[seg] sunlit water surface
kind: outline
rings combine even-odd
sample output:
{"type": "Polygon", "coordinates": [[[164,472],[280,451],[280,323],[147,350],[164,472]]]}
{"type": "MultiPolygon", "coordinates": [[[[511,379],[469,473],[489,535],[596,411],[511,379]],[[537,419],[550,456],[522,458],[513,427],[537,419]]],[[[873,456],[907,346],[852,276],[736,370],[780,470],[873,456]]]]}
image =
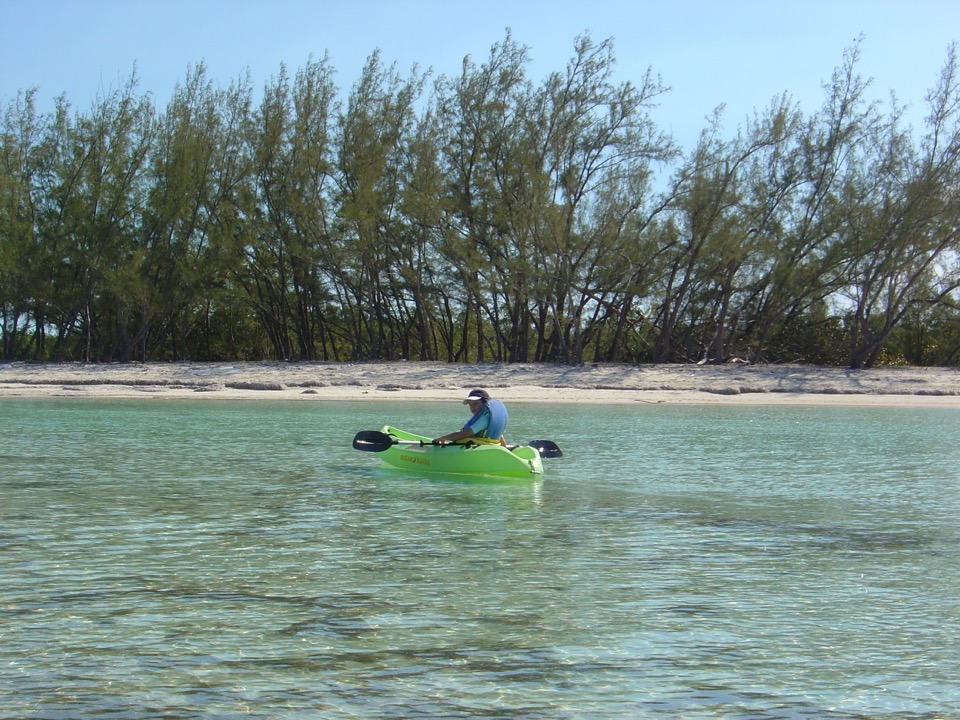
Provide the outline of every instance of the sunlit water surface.
{"type": "Polygon", "coordinates": [[[960,413],[952,410],[550,405],[511,405],[510,440],[553,439],[566,456],[547,461],[543,480],[498,482],[422,477],[379,469],[376,455],[352,450],[353,433],[389,423],[430,434],[452,431],[464,418],[457,404],[177,401],[150,399],[142,401],[0,401],[0,717],[7,718],[657,718],[960,718],[960,413]]]}

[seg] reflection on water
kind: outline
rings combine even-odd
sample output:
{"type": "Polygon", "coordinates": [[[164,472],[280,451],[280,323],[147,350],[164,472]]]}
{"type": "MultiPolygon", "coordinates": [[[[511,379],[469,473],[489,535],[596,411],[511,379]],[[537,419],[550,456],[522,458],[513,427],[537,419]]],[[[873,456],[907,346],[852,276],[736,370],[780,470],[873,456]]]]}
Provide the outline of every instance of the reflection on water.
{"type": "Polygon", "coordinates": [[[417,476],[378,468],[374,455],[351,450],[352,433],[389,423],[432,434],[455,425],[463,408],[440,405],[405,406],[367,404],[149,401],[2,401],[4,429],[0,442],[0,718],[56,717],[563,718],[960,718],[960,571],[959,415],[953,411],[778,408],[512,406],[511,440],[550,437],[565,450],[536,481],[491,482],[417,476]]]}

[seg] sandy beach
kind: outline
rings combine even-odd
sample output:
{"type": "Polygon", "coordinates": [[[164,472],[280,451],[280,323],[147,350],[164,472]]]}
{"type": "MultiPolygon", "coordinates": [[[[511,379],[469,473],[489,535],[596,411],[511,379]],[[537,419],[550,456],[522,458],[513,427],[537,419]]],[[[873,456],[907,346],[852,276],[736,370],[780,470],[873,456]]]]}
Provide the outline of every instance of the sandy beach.
{"type": "Polygon", "coordinates": [[[960,407],[960,370],[951,368],[891,368],[859,371],[796,365],[753,366],[741,364],[718,366],[678,365],[620,365],[592,364],[577,366],[490,363],[486,364],[453,364],[434,362],[351,363],[254,363],[46,364],[15,362],[0,364],[0,398],[159,398],[256,399],[310,401],[443,401],[460,399],[470,388],[483,387],[494,396],[514,402],[660,403],[677,404],[787,404],[890,406],[902,405],[960,407]]]}

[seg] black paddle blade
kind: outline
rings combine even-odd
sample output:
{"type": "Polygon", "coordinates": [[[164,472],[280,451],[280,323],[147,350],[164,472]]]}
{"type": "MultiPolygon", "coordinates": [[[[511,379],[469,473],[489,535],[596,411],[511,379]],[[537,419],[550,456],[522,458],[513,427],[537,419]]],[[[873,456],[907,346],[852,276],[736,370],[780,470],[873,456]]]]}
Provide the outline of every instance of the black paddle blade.
{"type": "Polygon", "coordinates": [[[546,440],[534,440],[529,443],[529,445],[538,451],[542,458],[558,458],[564,456],[561,450],[554,441],[546,440]]]}
{"type": "Polygon", "coordinates": [[[369,430],[370,431],[361,431],[356,434],[353,440],[353,448],[357,450],[372,452],[383,452],[396,443],[396,441],[388,435],[382,432],[369,430]]]}

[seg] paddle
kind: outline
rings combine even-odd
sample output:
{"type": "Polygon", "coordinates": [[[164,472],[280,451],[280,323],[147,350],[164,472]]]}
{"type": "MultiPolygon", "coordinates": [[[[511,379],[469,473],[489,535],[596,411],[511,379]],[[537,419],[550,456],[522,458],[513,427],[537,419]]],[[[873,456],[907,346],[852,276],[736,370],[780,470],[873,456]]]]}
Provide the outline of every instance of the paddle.
{"type": "MultiPolygon", "coordinates": [[[[382,452],[397,444],[425,445],[421,441],[413,440],[400,440],[380,431],[367,430],[358,432],[353,439],[353,449],[370,452],[382,452]]],[[[555,458],[562,457],[562,450],[551,440],[534,440],[528,444],[536,449],[542,458],[555,458]]]]}
{"type": "Polygon", "coordinates": [[[353,439],[353,447],[358,450],[373,452],[383,452],[395,445],[401,444],[421,446],[432,445],[439,448],[468,448],[477,446],[471,441],[461,443],[429,443],[418,440],[403,440],[395,438],[382,431],[359,431],[353,439]]]}
{"type": "Polygon", "coordinates": [[[422,442],[413,440],[402,441],[394,438],[382,432],[369,430],[371,431],[361,431],[356,434],[353,440],[353,448],[358,450],[372,452],[382,452],[397,444],[407,444],[422,445],[422,442]]]}
{"type": "Polygon", "coordinates": [[[533,447],[538,451],[542,458],[558,458],[563,456],[561,449],[553,441],[547,440],[534,440],[529,442],[529,446],[533,447]]]}

